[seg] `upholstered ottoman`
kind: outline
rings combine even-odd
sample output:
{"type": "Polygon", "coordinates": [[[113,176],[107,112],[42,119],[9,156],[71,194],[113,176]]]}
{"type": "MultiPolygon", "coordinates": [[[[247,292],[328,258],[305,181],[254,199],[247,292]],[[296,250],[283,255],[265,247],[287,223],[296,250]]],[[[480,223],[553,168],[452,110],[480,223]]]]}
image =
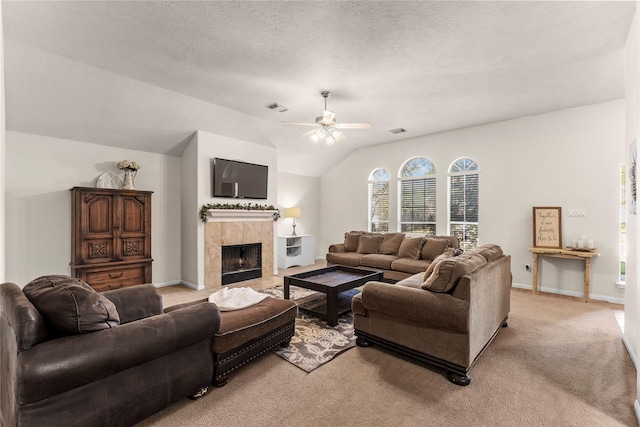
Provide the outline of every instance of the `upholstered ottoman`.
{"type": "Polygon", "coordinates": [[[213,385],[222,386],[226,384],[229,373],[253,359],[278,345],[284,346],[288,345],[295,330],[295,321],[298,311],[297,305],[293,301],[269,297],[254,305],[240,310],[221,312],[220,328],[212,340],[213,364],[213,385]]]}
{"type": "MultiPolygon", "coordinates": [[[[268,297],[257,304],[240,310],[220,312],[220,328],[212,339],[213,371],[212,383],[219,387],[226,384],[229,373],[278,345],[286,346],[294,334],[295,328],[295,321],[298,311],[297,305],[289,300],[268,297]]],[[[182,304],[164,309],[170,311],[207,300],[204,300],[182,304]]]]}

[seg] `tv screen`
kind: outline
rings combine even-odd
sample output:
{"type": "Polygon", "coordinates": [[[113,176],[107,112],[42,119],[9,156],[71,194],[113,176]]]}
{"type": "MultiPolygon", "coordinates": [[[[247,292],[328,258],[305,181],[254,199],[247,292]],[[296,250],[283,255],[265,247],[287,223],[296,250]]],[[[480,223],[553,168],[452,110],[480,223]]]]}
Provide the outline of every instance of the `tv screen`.
{"type": "Polygon", "coordinates": [[[267,199],[268,166],[218,158],[213,158],[213,197],[238,198],[261,199],[267,199]]]}

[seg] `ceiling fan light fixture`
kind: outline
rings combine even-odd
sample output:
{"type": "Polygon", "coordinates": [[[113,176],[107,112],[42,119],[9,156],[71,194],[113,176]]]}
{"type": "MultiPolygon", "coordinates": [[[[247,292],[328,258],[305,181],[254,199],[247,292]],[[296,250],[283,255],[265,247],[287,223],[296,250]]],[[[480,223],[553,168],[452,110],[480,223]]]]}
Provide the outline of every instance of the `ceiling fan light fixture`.
{"type": "MultiPolygon", "coordinates": [[[[331,144],[341,139],[346,138],[346,135],[341,132],[340,129],[367,129],[371,127],[371,124],[366,122],[358,123],[337,123],[335,120],[335,113],[331,111],[327,110],[327,99],[330,94],[329,90],[320,92],[324,99],[325,108],[322,116],[317,116],[314,123],[304,123],[285,121],[282,123],[292,125],[310,126],[316,128],[299,136],[304,137],[309,136],[314,143],[324,140],[327,145],[331,144]]],[[[278,108],[273,105],[268,107],[273,109],[278,108]]]]}

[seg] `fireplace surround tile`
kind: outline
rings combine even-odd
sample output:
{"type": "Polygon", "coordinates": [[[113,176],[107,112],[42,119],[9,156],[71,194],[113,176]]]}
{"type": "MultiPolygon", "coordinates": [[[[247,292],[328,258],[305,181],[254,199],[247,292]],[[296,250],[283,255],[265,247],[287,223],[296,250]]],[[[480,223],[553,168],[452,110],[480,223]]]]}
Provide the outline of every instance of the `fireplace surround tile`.
{"type": "Polygon", "coordinates": [[[205,225],[205,288],[212,291],[216,291],[222,288],[222,246],[256,243],[262,243],[262,273],[263,277],[273,276],[274,266],[274,224],[272,220],[252,220],[244,219],[237,221],[208,221],[205,225]]]}

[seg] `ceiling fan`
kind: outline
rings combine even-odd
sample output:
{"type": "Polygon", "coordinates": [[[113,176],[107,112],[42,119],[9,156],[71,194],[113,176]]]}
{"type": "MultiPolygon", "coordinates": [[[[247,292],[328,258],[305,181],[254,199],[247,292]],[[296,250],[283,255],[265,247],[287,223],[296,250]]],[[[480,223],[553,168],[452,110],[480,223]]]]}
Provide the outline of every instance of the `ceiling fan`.
{"type": "Polygon", "coordinates": [[[347,137],[341,130],[344,129],[367,129],[371,127],[371,124],[367,122],[357,123],[337,123],[335,120],[335,113],[331,111],[327,110],[327,99],[330,95],[330,91],[324,91],[320,93],[324,99],[325,106],[323,115],[316,117],[315,123],[306,123],[283,121],[282,123],[291,125],[312,126],[312,129],[298,137],[310,136],[314,142],[325,140],[328,145],[332,144],[336,141],[347,137]]]}

